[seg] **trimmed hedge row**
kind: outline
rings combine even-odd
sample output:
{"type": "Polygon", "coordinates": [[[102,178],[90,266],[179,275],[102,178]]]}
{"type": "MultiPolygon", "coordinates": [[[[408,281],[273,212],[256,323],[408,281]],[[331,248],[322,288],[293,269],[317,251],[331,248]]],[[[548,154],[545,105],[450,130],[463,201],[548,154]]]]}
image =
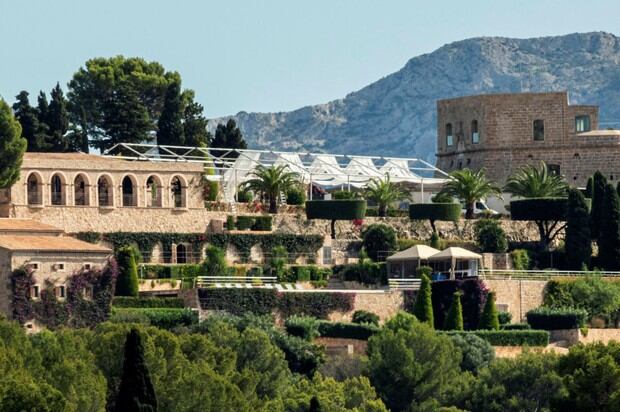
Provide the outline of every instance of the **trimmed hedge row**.
{"type": "Polygon", "coordinates": [[[500,326],[501,331],[502,330],[531,330],[531,326],[529,324],[525,323],[516,323],[512,324],[505,324],[500,326]]]}
{"type": "Polygon", "coordinates": [[[112,304],[114,307],[121,308],[184,308],[185,306],[183,299],[179,298],[144,297],[134,297],[118,296],[113,299],[112,304]]]}
{"type": "Polygon", "coordinates": [[[241,215],[236,217],[236,222],[233,216],[227,216],[227,229],[230,230],[236,229],[241,230],[268,231],[272,231],[272,216],[268,215],[252,216],[241,215]]]}
{"type": "Polygon", "coordinates": [[[510,202],[510,211],[512,220],[538,221],[565,221],[567,216],[568,204],[567,198],[530,198],[524,199],[514,200],[510,202]]]}
{"type": "Polygon", "coordinates": [[[276,310],[285,318],[295,315],[305,315],[323,319],[333,312],[347,312],[352,310],[355,294],[343,293],[315,292],[278,292],[273,289],[230,289],[209,288],[198,290],[198,297],[202,310],[220,310],[236,315],[240,315],[248,312],[258,315],[270,314],[276,310]]]}
{"type": "Polygon", "coordinates": [[[381,330],[379,326],[368,324],[363,324],[340,322],[333,322],[321,321],[319,324],[318,329],[320,336],[324,337],[368,340],[373,335],[381,330]]]}
{"type": "Polygon", "coordinates": [[[144,323],[164,329],[171,329],[178,326],[189,326],[198,323],[198,313],[189,309],[167,308],[123,308],[113,307],[110,321],[118,323],[144,323]]]}
{"type": "Polygon", "coordinates": [[[585,325],[588,315],[586,311],[582,309],[574,309],[570,308],[562,309],[558,309],[543,307],[542,307],[528,311],[526,315],[528,323],[533,329],[551,330],[568,329],[574,329],[579,328],[585,325]]]}
{"type": "Polygon", "coordinates": [[[362,199],[350,199],[346,200],[318,200],[306,201],[306,211],[307,219],[345,220],[363,219],[366,214],[366,201],[362,199]]]}
{"type": "Polygon", "coordinates": [[[549,342],[549,332],[541,330],[479,330],[475,331],[450,331],[440,332],[449,335],[460,335],[473,334],[485,340],[494,346],[547,346],[549,342]]]}
{"type": "Polygon", "coordinates": [[[409,209],[409,217],[413,220],[423,220],[456,221],[460,220],[461,212],[461,205],[458,203],[417,203],[415,204],[410,204],[409,209]]]}
{"type": "MultiPolygon", "coordinates": [[[[386,216],[389,217],[403,217],[405,218],[409,216],[408,214],[408,210],[404,209],[393,209],[391,208],[386,211],[386,216]]],[[[378,217],[378,207],[367,207],[365,215],[367,217],[378,217]]]]}
{"type": "Polygon", "coordinates": [[[141,278],[152,279],[173,278],[171,279],[193,278],[202,275],[202,268],[200,264],[175,264],[169,265],[147,264],[139,265],[138,272],[141,278]]]}

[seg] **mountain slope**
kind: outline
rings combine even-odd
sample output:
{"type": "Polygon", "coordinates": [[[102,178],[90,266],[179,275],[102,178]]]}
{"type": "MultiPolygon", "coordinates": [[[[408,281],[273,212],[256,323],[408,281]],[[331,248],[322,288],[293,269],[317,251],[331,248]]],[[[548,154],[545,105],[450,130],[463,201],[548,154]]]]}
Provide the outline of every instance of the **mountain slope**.
{"type": "MultiPolygon", "coordinates": [[[[526,39],[491,37],[474,38],[448,44],[431,53],[412,58],[402,69],[340,99],[328,103],[304,107],[290,112],[270,113],[253,113],[241,112],[234,116],[250,146],[254,148],[270,148],[340,153],[403,156],[418,156],[433,162],[436,142],[436,100],[464,95],[499,92],[568,90],[571,102],[600,105],[602,127],[620,127],[620,38],[608,33],[596,32],[561,36],[526,39]]],[[[210,121],[211,128],[228,118],[221,118],[210,121]]]]}

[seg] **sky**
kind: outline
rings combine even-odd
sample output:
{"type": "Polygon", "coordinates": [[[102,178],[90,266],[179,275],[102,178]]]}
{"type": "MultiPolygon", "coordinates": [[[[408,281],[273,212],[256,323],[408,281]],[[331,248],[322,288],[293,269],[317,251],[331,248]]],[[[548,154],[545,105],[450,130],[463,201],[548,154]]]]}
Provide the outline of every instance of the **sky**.
{"type": "Polygon", "coordinates": [[[75,71],[92,57],[137,56],[162,63],[167,70],[179,71],[183,80],[183,87],[195,90],[197,100],[204,106],[206,117],[224,116],[242,111],[255,112],[285,111],[340,98],[400,69],[411,57],[430,52],[447,43],[477,36],[498,36],[523,38],[603,30],[620,36],[620,0],[563,1],[547,0],[471,0],[467,1],[367,0],[314,0],[310,1],[280,0],[245,1],[77,0],[0,0],[0,95],[10,103],[21,89],[35,95],[41,90],[49,91],[58,81],[64,89],[75,71]]]}

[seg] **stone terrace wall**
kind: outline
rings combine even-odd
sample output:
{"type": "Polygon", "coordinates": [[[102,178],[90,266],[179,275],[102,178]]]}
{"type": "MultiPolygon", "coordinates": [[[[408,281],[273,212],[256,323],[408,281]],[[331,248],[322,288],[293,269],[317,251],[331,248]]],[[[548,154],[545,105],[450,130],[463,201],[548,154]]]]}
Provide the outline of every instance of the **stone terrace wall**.
{"type": "Polygon", "coordinates": [[[485,279],[484,283],[490,290],[496,293],[496,305],[507,305],[506,310],[512,314],[512,322],[519,322],[525,321],[525,315],[529,310],[534,309],[542,305],[543,299],[544,289],[547,283],[547,280],[522,280],[502,279],[494,280],[485,279]]]}
{"type": "Polygon", "coordinates": [[[335,312],[329,315],[329,321],[336,321],[351,322],[354,311],[363,310],[377,314],[382,322],[394,316],[399,311],[404,309],[404,293],[401,291],[382,291],[378,292],[368,292],[370,293],[360,292],[356,293],[353,310],[346,313],[335,312]]]}

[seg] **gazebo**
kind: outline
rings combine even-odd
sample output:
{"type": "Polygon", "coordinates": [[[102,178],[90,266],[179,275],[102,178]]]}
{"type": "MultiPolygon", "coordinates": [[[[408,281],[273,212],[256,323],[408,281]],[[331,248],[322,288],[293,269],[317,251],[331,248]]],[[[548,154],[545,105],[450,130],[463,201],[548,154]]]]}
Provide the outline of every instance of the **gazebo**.
{"type": "Polygon", "coordinates": [[[398,277],[403,278],[414,277],[416,274],[416,269],[421,266],[422,262],[426,262],[432,256],[440,253],[440,251],[429,246],[423,245],[416,245],[405,250],[396,253],[390,256],[386,259],[387,271],[389,277],[398,277]]]}
{"type": "Polygon", "coordinates": [[[450,247],[440,252],[435,254],[428,258],[434,270],[433,280],[439,280],[448,278],[451,279],[457,279],[467,277],[477,276],[480,263],[482,256],[478,254],[459,247],[450,247]]]}

